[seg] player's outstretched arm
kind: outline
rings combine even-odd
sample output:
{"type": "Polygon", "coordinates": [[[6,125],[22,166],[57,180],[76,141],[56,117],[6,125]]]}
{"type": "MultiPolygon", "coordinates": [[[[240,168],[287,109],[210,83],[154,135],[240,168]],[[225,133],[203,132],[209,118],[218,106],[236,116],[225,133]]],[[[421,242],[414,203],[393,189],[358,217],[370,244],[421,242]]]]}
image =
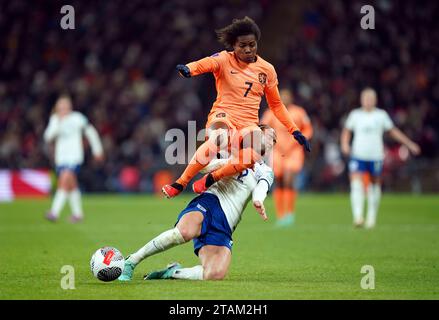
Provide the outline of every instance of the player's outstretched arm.
{"type": "Polygon", "coordinates": [[[264,201],[267,195],[269,188],[268,182],[264,180],[260,180],[257,185],[253,191],[252,195],[252,199],[253,205],[258,213],[262,218],[265,222],[268,218],[264,205],[264,201]]]}
{"type": "Polygon", "coordinates": [[[340,139],[341,146],[341,150],[342,152],[345,156],[349,156],[351,151],[350,146],[350,141],[352,136],[352,132],[348,129],[347,128],[343,128],[340,139]]]}
{"type": "Polygon", "coordinates": [[[256,163],[254,168],[258,182],[252,193],[252,199],[253,205],[258,213],[260,214],[264,221],[268,219],[265,209],[264,205],[264,201],[267,196],[268,192],[272,185],[274,181],[274,174],[272,169],[264,163],[256,163]]]}
{"type": "Polygon", "coordinates": [[[188,78],[199,75],[204,73],[213,72],[211,73],[219,71],[221,58],[205,57],[205,58],[189,63],[185,65],[181,64],[177,65],[176,68],[181,76],[188,78]]]}
{"type": "Polygon", "coordinates": [[[176,68],[180,75],[186,78],[190,78],[191,77],[190,70],[186,65],[178,64],[176,67],[176,68]]]}
{"type": "Polygon", "coordinates": [[[59,127],[59,120],[57,115],[55,114],[53,114],[50,118],[49,123],[44,133],[44,141],[46,142],[50,142],[58,135],[59,127]]]}
{"type": "Polygon", "coordinates": [[[303,146],[306,151],[311,152],[311,147],[309,141],[305,137],[300,131],[284,104],[282,103],[281,99],[277,85],[270,88],[266,88],[265,93],[268,105],[271,110],[278,120],[282,123],[298,142],[299,144],[303,146]]]}
{"type": "Polygon", "coordinates": [[[97,161],[102,161],[104,156],[102,144],[97,131],[91,124],[87,124],[84,131],[86,137],[90,144],[92,151],[93,155],[97,161]]]}
{"type": "Polygon", "coordinates": [[[421,151],[421,150],[418,144],[417,144],[406,136],[402,131],[395,127],[394,127],[388,131],[391,137],[400,143],[404,145],[409,149],[411,153],[415,155],[419,155],[421,151]]]}

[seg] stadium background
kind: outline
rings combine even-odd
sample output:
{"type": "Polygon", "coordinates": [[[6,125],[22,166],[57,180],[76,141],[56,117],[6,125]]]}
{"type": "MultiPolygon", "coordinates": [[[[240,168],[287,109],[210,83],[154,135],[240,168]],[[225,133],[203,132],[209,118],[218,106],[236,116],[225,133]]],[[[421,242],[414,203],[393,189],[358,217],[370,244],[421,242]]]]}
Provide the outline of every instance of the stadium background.
{"type": "Polygon", "coordinates": [[[62,1],[16,1],[0,1],[0,169],[51,168],[51,150],[44,145],[42,135],[57,95],[67,90],[72,93],[75,109],[84,113],[97,128],[103,141],[106,155],[105,164],[97,166],[91,161],[90,152],[81,172],[80,179],[82,190],[88,192],[153,192],[156,173],[164,169],[177,175],[184,167],[167,165],[163,158],[167,144],[164,140],[165,132],[171,128],[187,129],[187,121],[196,119],[198,130],[203,127],[215,95],[213,77],[208,75],[189,80],[178,77],[174,65],[198,59],[224,49],[215,39],[214,29],[227,25],[236,17],[251,16],[263,31],[258,52],[276,67],[281,87],[293,88],[297,103],[305,107],[314,125],[313,152],[308,156],[305,170],[300,180],[301,188],[314,191],[342,191],[348,188],[346,167],[339,148],[340,128],[349,110],[358,106],[358,94],[365,85],[378,89],[379,106],[387,110],[397,126],[422,146],[422,155],[414,160],[398,145],[386,140],[387,145],[383,187],[388,191],[437,192],[439,179],[438,138],[439,66],[438,57],[439,27],[437,17],[439,5],[436,1],[425,1],[420,5],[414,1],[368,1],[376,10],[376,30],[364,30],[360,28],[362,1],[226,1],[176,0],[168,1],[150,0],[69,2],[75,9],[76,30],[63,30],[60,26],[62,1]]]}

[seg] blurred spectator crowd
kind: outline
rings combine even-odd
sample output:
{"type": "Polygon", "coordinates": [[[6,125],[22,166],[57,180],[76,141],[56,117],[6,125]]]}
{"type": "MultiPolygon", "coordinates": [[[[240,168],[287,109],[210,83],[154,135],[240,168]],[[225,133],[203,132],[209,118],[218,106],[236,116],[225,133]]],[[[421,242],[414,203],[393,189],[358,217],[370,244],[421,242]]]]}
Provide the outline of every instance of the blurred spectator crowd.
{"type": "MultiPolygon", "coordinates": [[[[155,174],[166,168],[178,174],[183,166],[170,167],[165,161],[164,154],[169,143],[164,140],[167,129],[178,128],[186,131],[188,120],[196,120],[198,129],[202,129],[215,96],[215,88],[211,75],[189,80],[177,76],[174,65],[198,59],[224,49],[216,41],[214,30],[228,24],[236,17],[251,16],[262,28],[261,48],[269,44],[270,35],[264,33],[264,25],[279,6],[288,5],[288,1],[228,1],[181,0],[73,1],[69,2],[75,9],[75,30],[63,30],[60,26],[62,1],[0,1],[0,168],[36,168],[52,166],[52,149],[43,143],[42,136],[56,98],[62,92],[68,91],[72,95],[75,109],[85,114],[100,132],[107,159],[102,166],[89,161],[85,162],[80,178],[85,191],[153,191],[155,174]]],[[[341,126],[349,110],[358,106],[358,94],[365,85],[378,89],[379,107],[386,109],[400,128],[421,145],[423,157],[415,162],[436,163],[438,154],[439,48],[438,4],[432,0],[420,5],[415,2],[369,1],[376,9],[376,30],[362,30],[359,24],[361,1],[318,1],[304,2],[294,32],[284,35],[282,43],[270,61],[277,69],[280,85],[294,90],[297,103],[303,105],[310,115],[316,131],[313,141],[313,150],[302,178],[303,186],[316,190],[337,189],[346,184],[345,160],[341,157],[338,145],[341,126]]],[[[398,165],[412,161],[402,150],[389,143],[387,168],[396,176],[411,166],[398,165]]],[[[389,184],[396,180],[389,175],[389,184]]]]}
{"type": "MultiPolygon", "coordinates": [[[[298,102],[306,107],[317,130],[313,140],[315,161],[308,162],[314,185],[320,185],[324,189],[334,185],[334,179],[340,177],[346,182],[345,176],[340,174],[342,170],[346,174],[346,168],[339,149],[340,130],[349,111],[359,106],[359,93],[366,85],[377,89],[379,99],[378,107],[385,109],[393,119],[394,123],[421,146],[423,159],[434,159],[438,156],[439,110],[439,48],[436,44],[439,40],[439,3],[435,1],[426,1],[421,4],[414,1],[403,2],[386,0],[376,1],[321,1],[314,1],[304,10],[299,32],[285,39],[285,54],[280,54],[277,63],[279,77],[286,86],[295,88],[298,102]],[[360,26],[362,5],[373,5],[375,12],[375,30],[363,30],[360,26]]],[[[384,178],[389,178],[388,185],[397,186],[404,174],[413,176],[416,185],[416,175],[423,175],[427,169],[438,169],[437,161],[410,160],[406,151],[394,142],[386,139],[387,145],[384,178]]]]}

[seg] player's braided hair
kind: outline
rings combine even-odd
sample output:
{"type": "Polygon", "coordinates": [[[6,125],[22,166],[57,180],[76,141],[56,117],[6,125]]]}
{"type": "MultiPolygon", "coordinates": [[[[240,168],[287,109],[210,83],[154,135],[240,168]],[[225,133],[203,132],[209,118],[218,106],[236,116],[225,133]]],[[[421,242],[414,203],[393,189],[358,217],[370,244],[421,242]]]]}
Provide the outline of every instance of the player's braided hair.
{"type": "Polygon", "coordinates": [[[224,45],[227,50],[233,50],[233,47],[236,42],[238,37],[245,35],[254,34],[257,41],[260,39],[261,33],[259,28],[257,24],[252,19],[246,16],[242,19],[234,19],[231,24],[223,28],[219,29],[215,31],[218,37],[218,41],[224,45]]]}

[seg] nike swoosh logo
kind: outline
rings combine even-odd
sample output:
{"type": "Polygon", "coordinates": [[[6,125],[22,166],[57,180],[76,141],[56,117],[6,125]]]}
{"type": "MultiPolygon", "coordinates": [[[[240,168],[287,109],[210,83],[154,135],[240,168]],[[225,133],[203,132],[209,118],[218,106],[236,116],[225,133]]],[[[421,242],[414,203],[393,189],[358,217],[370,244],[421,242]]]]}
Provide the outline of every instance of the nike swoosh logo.
{"type": "Polygon", "coordinates": [[[238,74],[239,72],[231,70],[231,72],[230,70],[231,74],[238,74]]]}

